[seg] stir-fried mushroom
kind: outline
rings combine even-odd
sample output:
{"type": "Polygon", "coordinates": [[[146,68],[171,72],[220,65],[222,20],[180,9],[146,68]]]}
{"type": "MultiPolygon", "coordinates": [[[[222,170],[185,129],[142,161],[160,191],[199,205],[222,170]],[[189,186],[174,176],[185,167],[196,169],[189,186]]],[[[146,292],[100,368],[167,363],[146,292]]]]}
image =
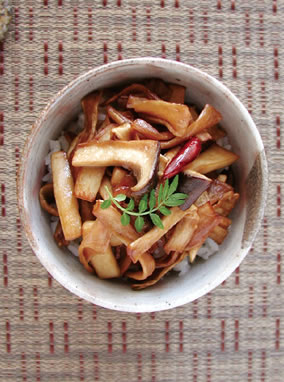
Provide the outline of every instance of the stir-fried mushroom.
{"type": "Polygon", "coordinates": [[[41,207],[51,215],[54,216],[59,216],[55,202],[54,192],[52,183],[48,184],[46,184],[40,188],[39,197],[41,207]]]}
{"type": "Polygon", "coordinates": [[[77,149],[73,158],[72,165],[75,167],[91,167],[114,166],[122,166],[132,170],[137,178],[137,184],[131,189],[133,193],[145,193],[152,184],[156,173],[160,149],[159,142],[150,140],[142,140],[140,141],[120,141],[98,142],[95,141],[81,145],[77,149]]]}

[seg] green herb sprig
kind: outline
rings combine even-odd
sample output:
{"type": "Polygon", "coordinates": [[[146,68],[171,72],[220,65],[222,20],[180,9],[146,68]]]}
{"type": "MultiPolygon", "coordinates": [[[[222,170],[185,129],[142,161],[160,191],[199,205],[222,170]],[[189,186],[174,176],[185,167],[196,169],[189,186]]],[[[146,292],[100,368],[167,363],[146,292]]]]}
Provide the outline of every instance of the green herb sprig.
{"type": "Polygon", "coordinates": [[[176,175],[170,184],[168,178],[164,184],[161,184],[159,188],[158,196],[156,199],[156,192],[154,188],[148,193],[144,194],[139,203],[138,211],[134,211],[135,207],[134,199],[130,198],[126,208],[122,207],[119,203],[126,200],[127,196],[124,194],[119,194],[114,197],[106,185],[106,189],[110,199],[105,200],[101,205],[101,209],[106,209],[111,206],[112,203],[123,212],[121,219],[121,223],[125,226],[130,223],[130,216],[136,216],[135,223],[135,228],[137,232],[141,232],[145,223],[144,216],[149,215],[151,220],[154,225],[162,229],[164,228],[161,218],[156,212],[160,212],[162,215],[167,216],[171,214],[171,210],[166,207],[173,207],[182,205],[188,196],[187,194],[176,192],[180,176],[176,175]]]}

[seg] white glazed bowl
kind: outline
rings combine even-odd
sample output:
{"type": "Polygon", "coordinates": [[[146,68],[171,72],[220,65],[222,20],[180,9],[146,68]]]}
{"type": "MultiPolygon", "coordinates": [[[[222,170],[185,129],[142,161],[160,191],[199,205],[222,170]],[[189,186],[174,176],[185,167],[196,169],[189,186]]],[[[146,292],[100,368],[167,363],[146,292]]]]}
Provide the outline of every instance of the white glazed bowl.
{"type": "Polygon", "coordinates": [[[188,303],[207,293],[220,284],[237,268],[248,252],[259,227],[263,214],[267,184],[267,168],[263,144],[257,129],[248,112],[238,99],[220,82],[196,68],[177,62],[155,58],[140,58],[114,62],[91,70],[78,77],[57,94],[48,104],[34,125],[25,145],[18,180],[18,195],[22,221],[29,243],[42,264],[55,279],[72,292],[82,298],[103,307],[121,311],[136,312],[158,311],[175,307],[188,303]],[[53,238],[47,216],[40,206],[38,196],[44,169],[44,159],[48,151],[49,140],[57,138],[62,128],[77,115],[80,109],[80,100],[88,93],[96,89],[113,86],[128,81],[136,82],[143,78],[160,78],[168,82],[184,85],[187,89],[187,99],[201,107],[208,103],[213,105],[223,116],[222,124],[229,136],[233,149],[241,158],[234,167],[237,180],[237,189],[240,193],[241,197],[233,213],[233,221],[230,232],[217,254],[204,261],[192,266],[187,274],[180,276],[176,273],[169,276],[152,287],[138,292],[131,290],[130,286],[116,281],[101,280],[88,273],[75,257],[58,247],[53,238]]]}

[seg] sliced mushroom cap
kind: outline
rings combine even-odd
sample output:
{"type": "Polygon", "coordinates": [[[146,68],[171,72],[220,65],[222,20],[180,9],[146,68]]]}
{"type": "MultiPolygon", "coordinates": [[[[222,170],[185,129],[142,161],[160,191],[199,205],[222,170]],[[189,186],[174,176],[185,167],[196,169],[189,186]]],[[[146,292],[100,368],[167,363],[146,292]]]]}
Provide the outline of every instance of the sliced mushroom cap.
{"type": "Polygon", "coordinates": [[[140,194],[145,193],[149,187],[151,187],[155,177],[160,151],[160,142],[149,140],[142,140],[138,141],[126,141],[90,142],[79,146],[74,155],[72,163],[73,167],[83,167],[122,166],[132,171],[137,179],[137,184],[131,188],[132,193],[140,194]]]}

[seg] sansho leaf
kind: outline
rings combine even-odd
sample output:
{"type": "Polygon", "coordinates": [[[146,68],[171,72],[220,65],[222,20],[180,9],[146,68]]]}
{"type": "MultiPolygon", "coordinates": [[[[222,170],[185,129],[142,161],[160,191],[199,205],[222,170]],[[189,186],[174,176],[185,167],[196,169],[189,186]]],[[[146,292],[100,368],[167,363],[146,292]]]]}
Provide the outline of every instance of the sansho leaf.
{"type": "Polygon", "coordinates": [[[105,201],[101,203],[100,207],[103,209],[106,209],[111,206],[111,201],[112,200],[109,199],[105,200],[105,201]]]}
{"type": "Polygon", "coordinates": [[[141,213],[145,211],[146,211],[147,207],[148,194],[147,194],[143,195],[143,196],[140,201],[138,209],[139,211],[139,213],[141,213]]]}
{"type": "Polygon", "coordinates": [[[170,210],[166,207],[165,206],[161,206],[159,209],[160,212],[165,216],[167,216],[171,214],[171,210],[170,210]]]}
{"type": "Polygon", "coordinates": [[[151,211],[155,206],[156,204],[155,192],[155,189],[152,189],[151,194],[150,192],[149,207],[151,211]]]}
{"type": "Polygon", "coordinates": [[[162,200],[163,194],[163,184],[160,184],[158,196],[158,204],[160,204],[162,200]]]}
{"type": "Polygon", "coordinates": [[[170,197],[169,199],[164,202],[164,204],[168,207],[173,207],[182,205],[185,201],[182,199],[173,199],[170,197]]]}
{"type": "Polygon", "coordinates": [[[168,198],[179,199],[184,199],[188,198],[188,194],[182,193],[176,193],[172,195],[168,198]]]}
{"type": "Polygon", "coordinates": [[[123,226],[125,226],[129,224],[130,222],[130,216],[125,212],[124,212],[121,217],[121,222],[123,226]]]}
{"type": "Polygon", "coordinates": [[[177,174],[174,178],[170,185],[169,189],[168,196],[172,195],[177,189],[179,180],[179,175],[177,174]]]}
{"type": "Polygon", "coordinates": [[[115,200],[119,202],[124,201],[126,199],[126,195],[124,194],[119,194],[115,196],[114,199],[115,200]]]}
{"type": "Polygon", "coordinates": [[[127,206],[126,210],[129,211],[133,211],[135,206],[134,200],[131,198],[127,206]]]}
{"type": "Polygon", "coordinates": [[[135,228],[137,232],[141,232],[144,225],[144,220],[142,216],[138,216],[135,221],[135,228]]]}
{"type": "Polygon", "coordinates": [[[164,228],[162,221],[158,215],[154,213],[150,213],[150,217],[154,225],[162,229],[164,228]]]}
{"type": "Polygon", "coordinates": [[[164,184],[163,195],[163,200],[165,200],[167,198],[169,189],[169,181],[167,178],[164,184]]]}

